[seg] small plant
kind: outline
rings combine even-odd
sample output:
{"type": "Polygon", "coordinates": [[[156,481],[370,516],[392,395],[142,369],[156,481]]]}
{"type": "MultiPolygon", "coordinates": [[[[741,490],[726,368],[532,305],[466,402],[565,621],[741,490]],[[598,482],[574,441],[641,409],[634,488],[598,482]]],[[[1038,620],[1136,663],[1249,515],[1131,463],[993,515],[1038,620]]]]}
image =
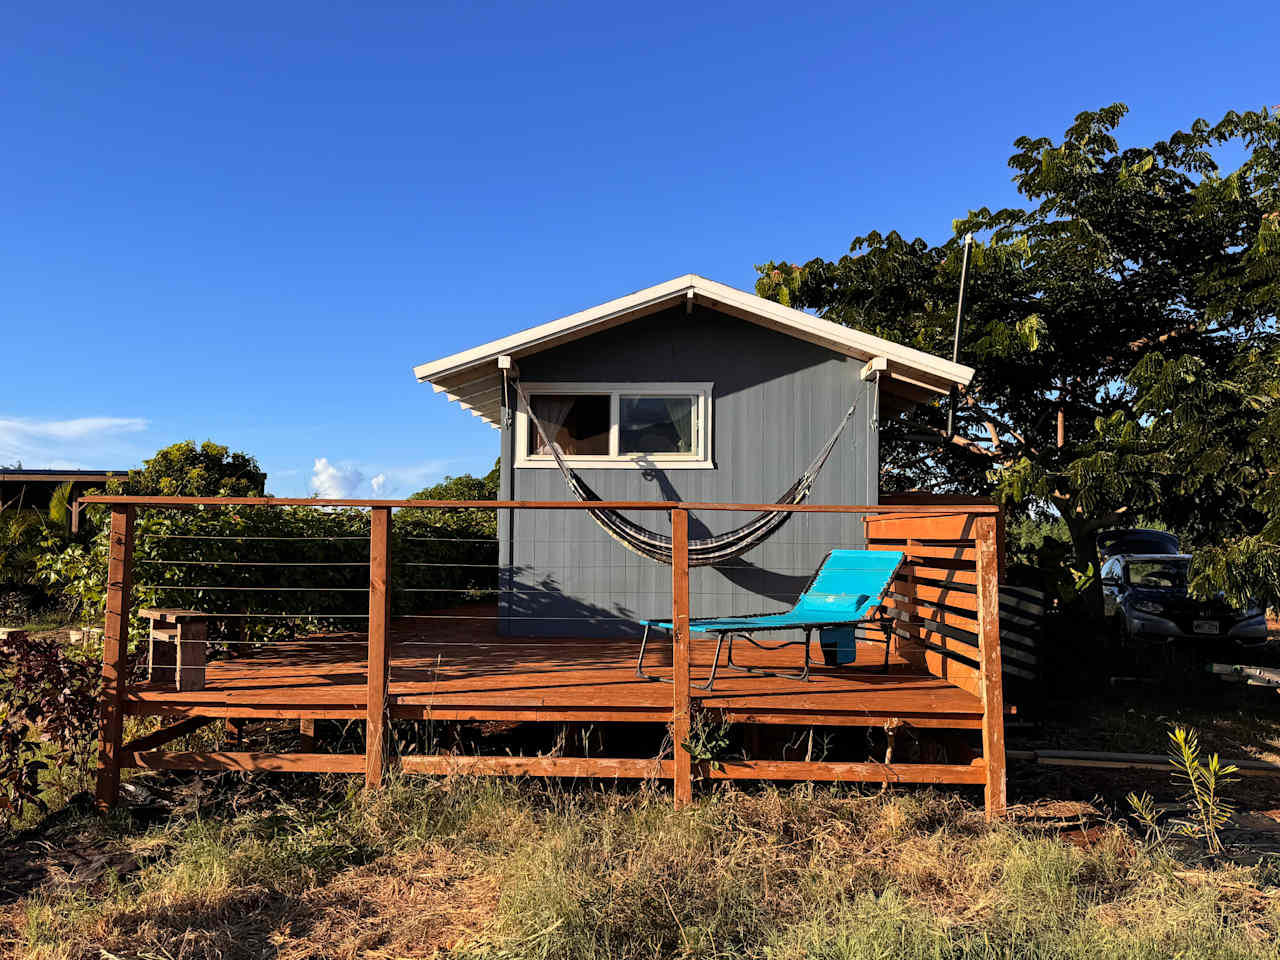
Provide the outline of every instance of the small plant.
{"type": "Polygon", "coordinates": [[[722,761],[730,745],[730,723],[718,712],[713,718],[711,714],[703,712],[695,712],[691,721],[689,737],[681,746],[691,757],[695,765],[704,764],[715,770],[722,769],[722,761]]]}
{"type": "Polygon", "coordinates": [[[1272,854],[1263,856],[1254,867],[1254,873],[1257,884],[1262,888],[1280,888],[1280,856],[1272,854]]]}
{"type": "Polygon", "coordinates": [[[1195,731],[1176,725],[1168,734],[1171,742],[1170,759],[1174,769],[1173,777],[1185,783],[1186,787],[1183,798],[1190,808],[1192,820],[1179,828],[1184,835],[1203,839],[1211,855],[1222,853],[1221,829],[1229,820],[1234,811],[1234,805],[1221,795],[1221,788],[1238,780],[1238,767],[1231,764],[1223,765],[1217,753],[1211,754],[1206,762],[1201,759],[1201,751],[1195,731]]]}
{"type": "Polygon", "coordinates": [[[1154,800],[1148,792],[1144,791],[1141,795],[1131,792],[1126,796],[1126,800],[1130,807],[1134,817],[1146,830],[1146,839],[1155,845],[1160,845],[1167,839],[1159,821],[1159,813],[1155,807],[1154,800]]]}
{"type": "MultiPolygon", "coordinates": [[[[1168,733],[1170,744],[1169,756],[1174,779],[1184,783],[1186,788],[1181,798],[1188,807],[1191,819],[1177,825],[1176,831],[1183,836],[1204,840],[1210,854],[1217,855],[1223,850],[1220,833],[1234,812],[1234,805],[1221,794],[1222,787],[1238,781],[1236,765],[1223,765],[1215,752],[1204,762],[1196,731],[1176,725],[1168,733]]],[[[1145,828],[1147,841],[1160,846],[1169,836],[1159,821],[1159,813],[1150,794],[1144,791],[1141,795],[1131,792],[1125,797],[1134,819],[1145,828]]]]}

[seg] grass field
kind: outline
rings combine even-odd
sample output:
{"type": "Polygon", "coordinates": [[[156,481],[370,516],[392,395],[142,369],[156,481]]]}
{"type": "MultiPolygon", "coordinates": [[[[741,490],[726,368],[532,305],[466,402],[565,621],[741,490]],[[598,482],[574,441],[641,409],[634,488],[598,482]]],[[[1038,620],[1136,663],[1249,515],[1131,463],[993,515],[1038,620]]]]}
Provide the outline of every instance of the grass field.
{"type": "Polygon", "coordinates": [[[996,827],[955,796],[924,792],[880,794],[798,787],[789,792],[712,792],[677,814],[664,793],[598,789],[569,792],[536,783],[405,780],[370,798],[341,781],[223,778],[218,791],[189,800],[153,822],[70,817],[57,835],[81,849],[81,862],[115,865],[53,878],[4,907],[0,950],[17,957],[426,957],[651,958],[657,957],[868,958],[1280,957],[1280,877],[1272,867],[1204,866],[1137,840],[1120,826],[1104,825],[1079,846],[1038,825],[1024,810],[996,827]]]}
{"type": "MultiPolygon", "coordinates": [[[[1159,802],[1173,802],[1180,791],[1167,772],[1044,767],[1016,762],[1010,766],[1011,816],[994,827],[983,822],[978,789],[941,792],[799,786],[786,790],[701,788],[693,809],[673,812],[668,789],[422,778],[399,780],[381,795],[365,796],[356,779],[147,773],[131,778],[133,809],[106,822],[73,805],[26,834],[0,834],[0,957],[43,958],[518,958],[1138,958],[1280,958],[1280,849],[1251,863],[1211,862],[1196,848],[1150,842],[1123,820],[1125,792],[1149,790],[1159,802]]],[[[1233,758],[1280,760],[1280,718],[1274,692],[1214,683],[1192,696],[1151,686],[1050,701],[1010,722],[1009,746],[1164,753],[1171,723],[1198,728],[1206,749],[1233,758]]],[[[1249,777],[1229,789],[1234,800],[1280,837],[1280,778],[1249,777]]],[[[55,810],[93,781],[89,764],[46,771],[46,798],[55,810]]],[[[190,749],[216,747],[220,726],[188,737],[190,749]]],[[[296,724],[264,724],[257,737],[296,737],[296,724]]],[[[131,720],[130,737],[153,721],[131,720]]],[[[333,728],[329,739],[359,734],[333,728]]]]}

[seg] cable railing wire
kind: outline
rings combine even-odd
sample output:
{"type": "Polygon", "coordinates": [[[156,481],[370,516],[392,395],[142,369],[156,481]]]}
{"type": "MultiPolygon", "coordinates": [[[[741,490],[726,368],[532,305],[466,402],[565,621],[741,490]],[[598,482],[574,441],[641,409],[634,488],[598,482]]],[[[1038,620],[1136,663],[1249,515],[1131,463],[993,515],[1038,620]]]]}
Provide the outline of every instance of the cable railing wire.
{"type": "MultiPolygon", "coordinates": [[[[531,566],[539,570],[572,570],[612,568],[617,569],[646,569],[643,564],[578,562],[558,564],[537,563],[533,564],[491,564],[412,561],[392,562],[394,567],[508,570],[531,566]]],[[[368,561],[244,561],[222,560],[175,560],[148,558],[137,558],[134,562],[163,566],[295,567],[368,567],[368,561]]],[[[765,567],[753,564],[722,564],[710,568],[716,570],[759,570],[767,572],[812,572],[812,567],[787,567],[772,565],[765,567]]]]}
{"type": "Polygon", "coordinates": [[[218,535],[168,534],[157,534],[143,533],[138,535],[137,539],[171,539],[194,540],[251,541],[289,541],[293,542],[342,541],[368,541],[368,535],[306,536],[271,536],[226,534],[218,535]]]}
{"type": "Polygon", "coordinates": [[[368,587],[343,587],[323,586],[319,587],[303,586],[265,586],[243,585],[208,585],[142,584],[137,588],[161,591],[167,590],[182,591],[247,591],[270,592],[351,592],[368,593],[368,587]]]}
{"type": "Polygon", "coordinates": [[[287,567],[368,567],[368,561],[246,561],[220,560],[176,560],[145,558],[137,558],[134,563],[144,563],[156,565],[183,566],[219,566],[264,567],[282,566],[287,567]]]}

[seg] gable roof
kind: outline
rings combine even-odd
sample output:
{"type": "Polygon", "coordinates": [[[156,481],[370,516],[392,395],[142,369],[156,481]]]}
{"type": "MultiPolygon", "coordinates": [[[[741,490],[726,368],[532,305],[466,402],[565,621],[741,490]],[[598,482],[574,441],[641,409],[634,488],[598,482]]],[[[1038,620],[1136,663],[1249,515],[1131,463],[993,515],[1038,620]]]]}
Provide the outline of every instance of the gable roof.
{"type": "Polygon", "coordinates": [[[496,359],[504,354],[518,359],[682,303],[702,305],[818,345],[864,362],[877,358],[887,359],[888,388],[917,400],[948,392],[953,385],[968,385],[974,369],[812,315],[691,273],[576,313],[525,330],[415,367],[415,376],[495,427],[499,423],[502,383],[496,359]]]}

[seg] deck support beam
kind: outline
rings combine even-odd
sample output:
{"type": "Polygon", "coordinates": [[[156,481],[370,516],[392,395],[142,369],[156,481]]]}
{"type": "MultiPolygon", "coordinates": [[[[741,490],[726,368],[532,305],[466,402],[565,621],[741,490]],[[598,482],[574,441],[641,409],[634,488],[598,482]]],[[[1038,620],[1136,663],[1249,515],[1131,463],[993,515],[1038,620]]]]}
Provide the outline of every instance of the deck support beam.
{"type": "Polygon", "coordinates": [[[358,774],[365,768],[365,758],[359,754],[309,753],[275,753],[220,751],[198,751],[168,752],[157,749],[124,755],[125,765],[138,768],[219,771],[232,770],[249,772],[261,771],[305,773],[333,773],[358,774]]]}
{"type": "Polygon", "coordinates": [[[692,802],[692,757],[685,747],[690,737],[691,723],[689,596],[688,538],[688,510],[674,508],[671,512],[672,565],[673,712],[672,731],[674,770],[674,802],[677,809],[692,802]]]}
{"type": "Polygon", "coordinates": [[[382,785],[388,764],[387,711],[390,640],[390,600],[389,589],[390,551],[390,508],[376,507],[371,510],[368,639],[367,662],[367,699],[365,760],[366,788],[376,788],[382,785]]]}
{"type": "Polygon", "coordinates": [[[133,565],[135,506],[129,505],[112,505],[109,532],[109,551],[103,659],[103,681],[99,729],[99,753],[97,769],[96,804],[104,813],[118,803],[122,754],[123,720],[129,670],[128,651],[133,565]]]}
{"type": "Polygon", "coordinates": [[[299,746],[300,752],[307,753],[314,752],[315,744],[315,722],[314,718],[299,718],[299,746]]]}
{"type": "Polygon", "coordinates": [[[994,819],[1004,815],[1006,807],[1006,791],[1003,694],[999,615],[999,579],[1000,565],[997,524],[995,517],[983,516],[975,520],[977,592],[976,600],[978,626],[983,713],[982,732],[983,755],[985,762],[985,806],[987,818],[994,819]]]}
{"type": "Polygon", "coordinates": [[[177,739],[192,734],[217,720],[212,717],[192,716],[169,726],[162,727],[150,734],[141,736],[124,745],[121,750],[122,755],[154,750],[177,739]]]}

